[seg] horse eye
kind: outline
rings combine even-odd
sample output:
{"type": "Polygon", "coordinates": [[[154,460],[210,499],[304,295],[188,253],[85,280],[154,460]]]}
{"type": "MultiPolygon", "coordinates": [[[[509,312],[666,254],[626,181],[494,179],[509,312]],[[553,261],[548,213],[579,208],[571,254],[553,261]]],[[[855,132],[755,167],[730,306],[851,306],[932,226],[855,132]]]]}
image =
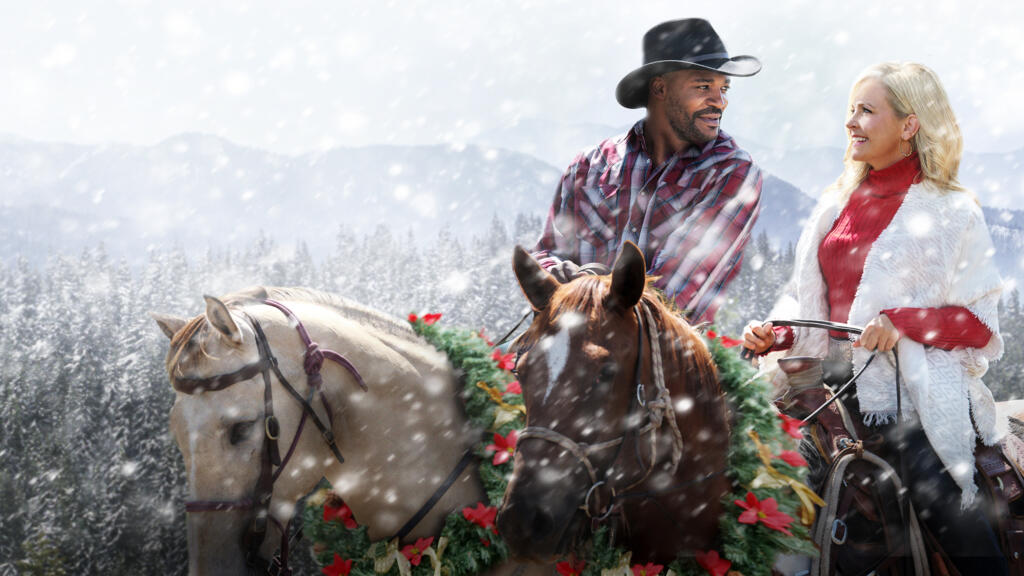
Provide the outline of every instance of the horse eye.
{"type": "Polygon", "coordinates": [[[229,441],[231,445],[236,445],[241,443],[249,437],[256,420],[237,422],[231,426],[229,434],[229,441]]]}
{"type": "Polygon", "coordinates": [[[598,377],[601,382],[611,383],[615,378],[617,374],[617,366],[613,364],[604,364],[600,369],[598,377]]]}

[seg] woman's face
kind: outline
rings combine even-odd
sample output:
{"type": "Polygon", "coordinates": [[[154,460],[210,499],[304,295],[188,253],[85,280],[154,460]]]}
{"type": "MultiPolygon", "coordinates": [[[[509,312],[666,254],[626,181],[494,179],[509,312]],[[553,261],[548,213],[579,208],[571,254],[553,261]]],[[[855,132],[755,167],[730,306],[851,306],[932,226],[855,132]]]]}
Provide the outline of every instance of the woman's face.
{"type": "Polygon", "coordinates": [[[901,144],[904,125],[904,119],[899,118],[888,101],[886,88],[878,79],[866,79],[855,88],[846,125],[851,144],[852,160],[867,163],[873,170],[879,170],[887,167],[900,160],[907,149],[907,144],[901,144]]]}

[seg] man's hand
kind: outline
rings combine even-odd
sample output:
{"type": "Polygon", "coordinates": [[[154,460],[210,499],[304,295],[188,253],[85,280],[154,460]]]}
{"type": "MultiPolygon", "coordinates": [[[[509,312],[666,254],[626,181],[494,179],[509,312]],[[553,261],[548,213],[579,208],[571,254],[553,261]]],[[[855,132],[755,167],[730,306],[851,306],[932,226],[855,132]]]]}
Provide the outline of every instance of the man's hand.
{"type": "Polygon", "coordinates": [[[753,351],[755,355],[759,355],[771,349],[774,344],[776,339],[772,324],[770,322],[762,323],[755,321],[751,321],[745,328],[743,334],[743,346],[748,349],[753,351]]]}
{"type": "Polygon", "coordinates": [[[873,351],[888,352],[894,348],[901,335],[897,328],[893,325],[891,321],[885,314],[881,314],[868,323],[860,337],[853,345],[855,347],[862,347],[869,351],[873,351]]]}
{"type": "Polygon", "coordinates": [[[568,260],[564,260],[546,270],[558,281],[563,284],[567,283],[581,275],[579,266],[573,262],[568,260]]]}

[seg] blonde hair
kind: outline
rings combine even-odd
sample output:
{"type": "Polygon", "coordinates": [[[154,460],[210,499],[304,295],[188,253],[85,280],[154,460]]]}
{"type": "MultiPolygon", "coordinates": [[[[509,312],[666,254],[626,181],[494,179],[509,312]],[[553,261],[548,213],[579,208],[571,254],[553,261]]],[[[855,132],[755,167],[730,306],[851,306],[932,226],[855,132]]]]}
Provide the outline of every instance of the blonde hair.
{"type": "MultiPolygon", "coordinates": [[[[888,62],[874,65],[862,72],[851,88],[849,102],[852,107],[855,92],[866,80],[877,79],[886,89],[888,102],[899,118],[905,118],[911,114],[917,115],[919,127],[911,142],[919,157],[923,182],[931,184],[941,191],[965,191],[957,179],[963,146],[963,141],[960,129],[946,93],[937,75],[929,68],[921,64],[888,62]]],[[[845,151],[843,173],[828,189],[838,191],[844,204],[853,191],[868,175],[870,168],[867,163],[852,160],[852,140],[845,151]]]]}

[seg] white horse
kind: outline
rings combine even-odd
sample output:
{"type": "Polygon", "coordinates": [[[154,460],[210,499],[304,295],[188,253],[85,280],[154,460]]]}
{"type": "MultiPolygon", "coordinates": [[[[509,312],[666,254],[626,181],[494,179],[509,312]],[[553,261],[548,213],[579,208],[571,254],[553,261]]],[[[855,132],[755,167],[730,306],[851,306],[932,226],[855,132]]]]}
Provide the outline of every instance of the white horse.
{"type": "Polygon", "coordinates": [[[206,313],[190,320],[154,314],[154,319],[171,340],[166,366],[176,397],[169,424],[185,461],[188,484],[188,518],[189,570],[192,575],[239,575],[248,573],[247,560],[266,562],[280,544],[282,529],[295,514],[296,503],[325,476],[374,540],[391,538],[416,513],[451,473],[456,479],[438,503],[407,534],[410,539],[439,533],[446,514],[486,499],[473,465],[454,475],[456,465],[481,434],[467,423],[451,368],[444,356],[413,333],[408,324],[331,295],[300,288],[257,288],[223,298],[206,297],[206,313]],[[321,350],[330,349],[343,355],[356,370],[328,360],[322,366],[322,396],[311,391],[303,361],[308,348],[297,330],[297,321],[272,304],[276,301],[295,314],[321,350]],[[289,381],[300,397],[313,399],[304,432],[296,439],[304,411],[301,403],[281,382],[289,381]],[[334,436],[343,464],[314,425],[318,419],[334,436]],[[256,342],[262,331],[280,373],[275,373],[256,342]],[[266,448],[277,435],[278,454],[286,466],[267,467],[272,458],[266,448]],[[261,517],[261,492],[269,496],[266,522],[261,517]]]}

